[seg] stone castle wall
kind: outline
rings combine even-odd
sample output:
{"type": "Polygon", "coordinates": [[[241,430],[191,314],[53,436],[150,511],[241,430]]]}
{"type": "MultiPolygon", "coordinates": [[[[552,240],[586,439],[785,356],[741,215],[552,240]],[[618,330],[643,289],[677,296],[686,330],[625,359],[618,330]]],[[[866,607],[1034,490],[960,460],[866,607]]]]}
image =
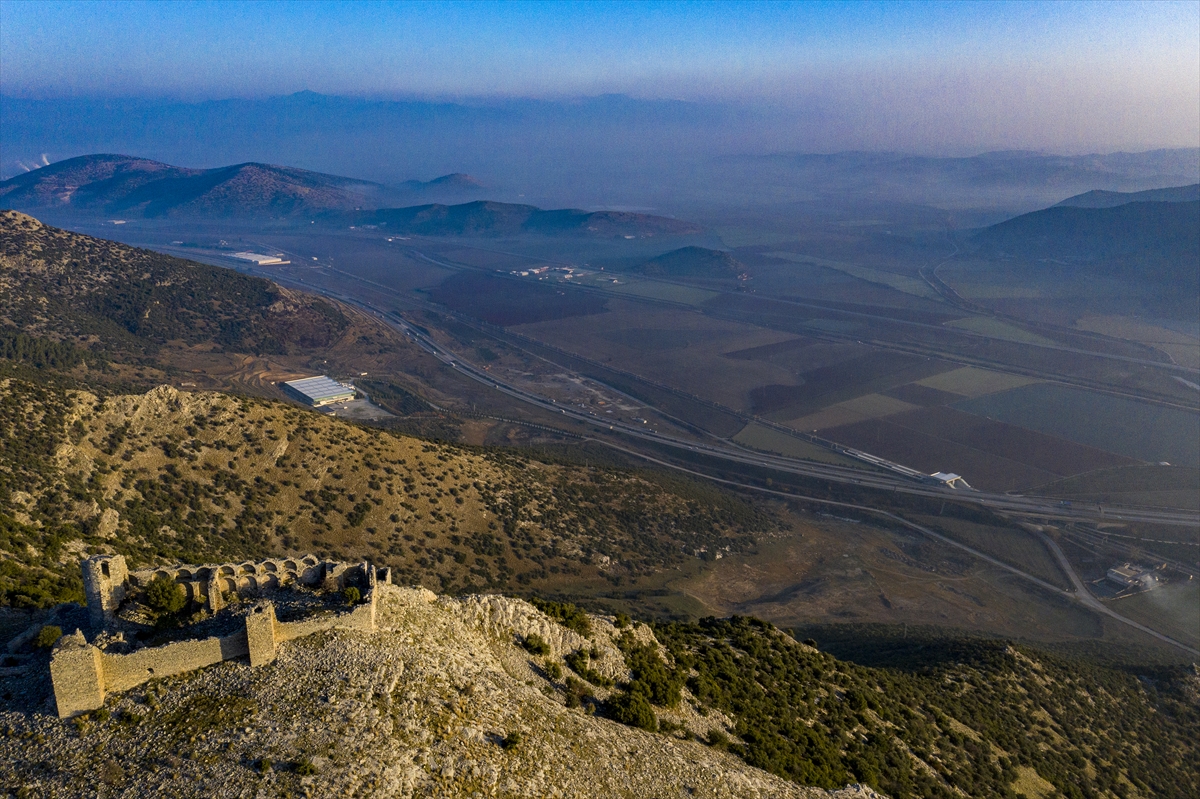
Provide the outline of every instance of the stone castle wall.
{"type": "Polygon", "coordinates": [[[149,570],[127,573],[121,556],[103,556],[83,562],[84,573],[95,575],[88,587],[89,611],[103,623],[92,627],[98,632],[111,619],[130,586],[143,587],[162,573],[184,586],[204,586],[204,593],[188,594],[195,601],[204,601],[212,608],[229,583],[255,589],[286,585],[293,582],[336,590],[355,582],[365,585],[362,602],[349,611],[290,622],[278,622],[272,602],[258,601],[246,617],[244,629],[223,637],[179,641],[126,654],[107,653],[87,641],[81,630],[61,638],[54,648],[50,668],[59,717],[70,717],[102,707],[106,693],[128,690],[153,679],[175,675],[247,655],[253,668],[273,661],[279,643],[333,629],[351,629],[372,632],[376,630],[377,582],[390,582],[390,570],[379,570],[367,563],[353,566],[341,563],[320,562],[314,557],[253,563],[149,570]],[[125,578],[119,586],[105,580],[117,574],[125,578]]]}

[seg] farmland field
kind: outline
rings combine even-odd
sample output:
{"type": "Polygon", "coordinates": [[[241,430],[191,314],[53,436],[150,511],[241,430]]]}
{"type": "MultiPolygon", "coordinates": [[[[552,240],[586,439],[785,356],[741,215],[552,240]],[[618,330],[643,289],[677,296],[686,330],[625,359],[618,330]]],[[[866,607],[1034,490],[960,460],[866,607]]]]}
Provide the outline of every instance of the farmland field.
{"type": "Polygon", "coordinates": [[[500,326],[520,325],[535,322],[604,313],[607,309],[605,301],[592,295],[560,290],[553,287],[531,282],[522,282],[486,274],[459,272],[428,291],[431,299],[452,309],[500,326]]]}
{"type": "Polygon", "coordinates": [[[1200,414],[1052,384],[1035,384],[988,396],[965,400],[955,405],[958,409],[1047,433],[1144,461],[1155,462],[1164,461],[1180,466],[1200,467],[1200,414]]]}
{"type": "Polygon", "coordinates": [[[917,409],[915,405],[880,394],[869,394],[831,405],[813,414],[790,421],[786,424],[799,430],[813,430],[884,417],[917,409]]]}
{"type": "Polygon", "coordinates": [[[731,439],[736,442],[757,449],[793,457],[846,466],[862,468],[864,463],[837,454],[827,449],[759,424],[751,423],[731,439]]]}
{"type": "Polygon", "coordinates": [[[918,385],[971,398],[1015,388],[1037,382],[1032,379],[973,367],[963,367],[955,370],[945,372],[917,381],[918,385]]]}
{"type": "Polygon", "coordinates": [[[766,253],[768,256],[798,263],[810,263],[839,271],[864,281],[880,284],[901,292],[928,299],[938,299],[937,293],[921,279],[909,276],[838,261],[833,261],[790,252],[777,251],[766,253]]]}
{"type": "Polygon", "coordinates": [[[819,434],[838,443],[868,452],[927,473],[939,471],[954,472],[963,476],[973,487],[985,490],[1007,491],[1049,482],[1059,477],[1054,473],[944,438],[902,426],[895,417],[888,419],[876,419],[824,430],[819,434]]]}
{"type": "Polygon", "coordinates": [[[1071,499],[1099,502],[1184,508],[1200,510],[1200,469],[1176,466],[1166,467],[1155,465],[1139,464],[1100,470],[1092,473],[1071,477],[1039,487],[1039,492],[1071,499]]]}
{"type": "Polygon", "coordinates": [[[623,276],[620,283],[604,285],[602,287],[609,291],[620,294],[625,294],[652,299],[698,306],[718,295],[716,292],[690,286],[686,286],[657,281],[631,280],[623,276]]]}
{"type": "Polygon", "coordinates": [[[945,370],[946,364],[924,357],[876,351],[869,351],[860,357],[844,362],[807,371],[799,375],[800,385],[777,384],[760,386],[751,392],[751,402],[755,412],[777,420],[795,419],[815,412],[829,405],[865,394],[879,392],[945,370]]]}
{"type": "Polygon", "coordinates": [[[1089,472],[1099,469],[1134,464],[1133,460],[1110,452],[1001,422],[962,412],[949,407],[935,407],[896,417],[892,421],[907,428],[978,449],[1011,460],[1028,464],[1042,470],[1063,476],[1089,472]]]}
{"type": "Polygon", "coordinates": [[[996,338],[1023,343],[1036,344],[1056,344],[1053,340],[1025,330],[1017,326],[990,317],[977,316],[946,322],[948,326],[996,338]]]}
{"type": "Polygon", "coordinates": [[[795,379],[793,371],[772,363],[722,357],[725,352],[770,345],[790,336],[740,323],[716,319],[684,309],[647,307],[644,303],[614,298],[607,301],[610,313],[527,325],[517,329],[523,334],[659,383],[667,384],[697,396],[740,410],[745,409],[747,393],[756,386],[795,379]]]}

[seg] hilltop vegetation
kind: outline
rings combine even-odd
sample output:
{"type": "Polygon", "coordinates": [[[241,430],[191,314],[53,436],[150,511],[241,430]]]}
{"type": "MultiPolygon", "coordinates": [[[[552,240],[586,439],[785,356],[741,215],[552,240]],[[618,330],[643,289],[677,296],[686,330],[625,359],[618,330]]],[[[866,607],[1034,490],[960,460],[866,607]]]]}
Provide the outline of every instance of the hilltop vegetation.
{"type": "MultiPolygon", "coordinates": [[[[1194,666],[1130,671],[1050,655],[1002,641],[916,636],[905,644],[920,652],[916,662],[886,668],[858,666],[798,644],[785,634],[756,619],[736,618],[656,626],[656,633],[676,661],[692,671],[685,684],[701,704],[724,711],[737,721],[732,731],[742,740],[730,747],[751,764],[804,784],[830,786],[858,780],[894,797],[1012,796],[1016,794],[1071,797],[1194,796],[1200,789],[1200,780],[1192,765],[1200,754],[1200,676],[1194,666]]],[[[887,643],[863,635],[859,646],[886,651],[887,643]]]]}
{"type": "Polygon", "coordinates": [[[668,252],[647,261],[636,268],[638,273],[656,277],[716,280],[728,280],[735,279],[746,270],[746,267],[729,253],[696,246],[689,246],[668,252]]]}
{"type": "Polygon", "coordinates": [[[207,393],[187,394],[163,386],[144,395],[99,397],[11,378],[0,381],[0,603],[35,607],[78,597],[77,559],[88,552],[119,551],[135,565],[169,561],[201,563],[310,552],[345,560],[368,559],[394,568],[399,580],[451,592],[552,587],[562,580],[617,585],[631,577],[668,568],[704,552],[746,550],[756,534],[776,529],[776,518],[725,492],[654,475],[548,464],[503,451],[474,451],[360,427],[286,404],[207,393]]]}

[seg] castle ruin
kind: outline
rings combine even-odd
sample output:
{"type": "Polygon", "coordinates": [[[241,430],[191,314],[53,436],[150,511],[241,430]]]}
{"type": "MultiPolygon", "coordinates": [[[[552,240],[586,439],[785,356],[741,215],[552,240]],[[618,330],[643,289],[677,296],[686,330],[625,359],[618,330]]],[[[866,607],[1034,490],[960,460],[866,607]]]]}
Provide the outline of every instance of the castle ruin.
{"type": "Polygon", "coordinates": [[[127,690],[153,679],[179,674],[235,658],[247,657],[252,668],[274,661],[278,643],[333,629],[376,630],[377,584],[390,582],[390,569],[377,569],[369,563],[351,564],[319,560],[313,556],[242,563],[160,568],[129,572],[122,555],[102,555],[83,560],[82,569],[92,637],[90,642],[81,629],[62,637],[55,645],[49,666],[59,717],[70,717],[101,708],[108,693],[127,690]],[[224,634],[178,640],[158,646],[131,646],[125,642],[124,635],[138,626],[121,615],[136,608],[140,595],[153,579],[167,577],[180,587],[188,601],[205,608],[207,617],[217,617],[222,611],[234,628],[224,634]],[[287,588],[321,592],[340,592],[352,586],[360,591],[361,602],[348,608],[319,612],[295,620],[281,621],[270,597],[287,588]],[[231,599],[240,600],[235,618],[228,604],[231,599]]]}

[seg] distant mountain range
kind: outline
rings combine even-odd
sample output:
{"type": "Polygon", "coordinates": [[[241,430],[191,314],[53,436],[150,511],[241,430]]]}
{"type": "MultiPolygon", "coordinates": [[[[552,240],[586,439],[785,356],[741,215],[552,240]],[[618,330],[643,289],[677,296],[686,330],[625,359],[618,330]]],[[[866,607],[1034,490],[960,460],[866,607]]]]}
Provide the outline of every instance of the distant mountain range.
{"type": "Polygon", "coordinates": [[[276,165],[248,163],[210,169],[182,168],[147,159],[121,155],[102,154],[77,157],[45,166],[0,183],[0,205],[24,211],[59,209],[90,215],[118,215],[138,218],[225,217],[290,218],[398,204],[422,196],[461,196],[484,189],[480,183],[466,174],[455,173],[426,182],[410,180],[394,188],[371,182],[276,165]]]}
{"type": "Polygon", "coordinates": [[[389,192],[380,184],[274,165],[250,163],[210,169],[188,169],[130,156],[108,154],[83,156],[58,162],[0,183],[0,204],[20,210],[59,208],[84,213],[152,218],[163,217],[289,217],[378,205],[389,192]]]}
{"type": "Polygon", "coordinates": [[[1059,207],[1100,208],[1111,208],[1134,202],[1194,202],[1200,200],[1200,184],[1190,185],[1148,190],[1136,192],[1123,192],[1095,190],[1071,197],[1058,203],[1059,207]]]}
{"type": "Polygon", "coordinates": [[[390,232],[426,235],[472,235],[489,236],[523,234],[647,237],[691,235],[702,231],[696,225],[675,219],[628,212],[569,209],[545,210],[529,205],[481,201],[450,205],[434,203],[390,208],[422,196],[452,197],[484,191],[482,184],[467,174],[455,173],[425,182],[413,180],[391,188],[377,183],[287,167],[252,163],[203,170],[177,167],[147,159],[118,155],[91,155],[60,161],[0,183],[0,206],[27,212],[64,211],[90,216],[185,219],[315,219],[325,224],[386,227],[390,232]]]}
{"type": "Polygon", "coordinates": [[[571,209],[542,210],[534,206],[483,201],[455,205],[432,204],[401,208],[393,208],[333,217],[337,220],[350,219],[357,225],[373,225],[386,228],[390,232],[435,236],[492,236],[528,234],[643,238],[653,236],[684,236],[702,233],[702,228],[689,222],[663,217],[630,212],[571,209]]]}
{"type": "Polygon", "coordinates": [[[453,173],[428,181],[409,180],[399,184],[398,188],[415,193],[476,193],[486,188],[483,184],[471,176],[463,173],[453,173]]]}

